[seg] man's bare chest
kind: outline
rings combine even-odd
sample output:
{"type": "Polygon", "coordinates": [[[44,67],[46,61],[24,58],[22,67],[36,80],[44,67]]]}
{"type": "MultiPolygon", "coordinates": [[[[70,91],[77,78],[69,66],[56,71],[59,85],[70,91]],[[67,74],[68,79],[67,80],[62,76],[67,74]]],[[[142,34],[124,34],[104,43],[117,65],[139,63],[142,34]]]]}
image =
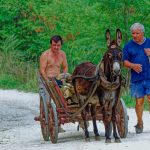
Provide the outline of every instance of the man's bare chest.
{"type": "Polygon", "coordinates": [[[59,55],[60,56],[54,56],[48,57],[48,65],[57,66],[58,66],[62,65],[63,61],[63,57],[59,55]]]}

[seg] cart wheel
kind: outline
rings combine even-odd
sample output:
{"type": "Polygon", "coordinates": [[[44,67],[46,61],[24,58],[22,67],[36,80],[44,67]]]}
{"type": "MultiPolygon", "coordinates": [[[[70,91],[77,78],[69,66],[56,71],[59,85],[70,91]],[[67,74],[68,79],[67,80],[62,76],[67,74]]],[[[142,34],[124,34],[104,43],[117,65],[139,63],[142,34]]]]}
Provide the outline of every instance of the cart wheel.
{"type": "Polygon", "coordinates": [[[41,96],[40,98],[40,119],[41,117],[40,122],[42,135],[44,140],[47,141],[49,140],[49,127],[47,123],[46,125],[46,116],[48,121],[48,117],[47,108],[46,104],[43,103],[43,100],[41,96]]]}
{"type": "Polygon", "coordinates": [[[127,137],[128,129],[128,117],[126,107],[124,102],[123,99],[121,99],[119,104],[118,105],[117,109],[117,113],[119,117],[119,119],[117,121],[117,126],[118,132],[121,138],[126,138],[127,137]]]}
{"type": "Polygon", "coordinates": [[[54,103],[52,102],[50,107],[49,108],[49,131],[52,144],[53,143],[57,143],[58,135],[58,120],[57,116],[56,107],[54,103]]]}

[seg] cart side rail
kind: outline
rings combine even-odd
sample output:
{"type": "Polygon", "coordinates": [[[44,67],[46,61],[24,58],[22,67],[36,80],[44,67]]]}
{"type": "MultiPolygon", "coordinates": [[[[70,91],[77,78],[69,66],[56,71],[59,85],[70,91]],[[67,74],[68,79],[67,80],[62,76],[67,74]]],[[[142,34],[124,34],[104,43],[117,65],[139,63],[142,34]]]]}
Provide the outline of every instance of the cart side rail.
{"type": "Polygon", "coordinates": [[[43,77],[39,71],[38,79],[40,83],[44,87],[44,91],[45,89],[46,91],[50,96],[53,100],[56,106],[56,108],[62,108],[66,111],[64,112],[69,112],[69,109],[67,107],[67,102],[62,93],[57,83],[54,78],[50,78],[49,82],[48,80],[47,82],[43,77]]]}

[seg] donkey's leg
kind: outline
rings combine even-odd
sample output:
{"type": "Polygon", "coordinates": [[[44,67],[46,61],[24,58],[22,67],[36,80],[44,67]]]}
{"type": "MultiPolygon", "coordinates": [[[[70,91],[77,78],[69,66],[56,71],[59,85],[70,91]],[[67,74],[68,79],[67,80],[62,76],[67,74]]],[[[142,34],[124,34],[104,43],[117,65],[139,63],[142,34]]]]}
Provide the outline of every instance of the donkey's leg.
{"type": "Polygon", "coordinates": [[[106,143],[111,143],[111,129],[112,131],[111,124],[111,113],[109,113],[105,111],[104,116],[104,120],[103,120],[105,127],[105,139],[106,137],[105,142],[106,143]]]}
{"type": "Polygon", "coordinates": [[[86,119],[86,111],[84,110],[83,109],[82,113],[81,113],[84,124],[85,138],[86,141],[90,141],[89,133],[86,119]]]}
{"type": "Polygon", "coordinates": [[[111,136],[110,138],[111,134],[110,136],[111,130],[111,122],[106,122],[105,125],[105,136],[106,140],[105,138],[105,143],[111,143],[111,136]]]}
{"type": "MultiPolygon", "coordinates": [[[[90,141],[89,133],[88,129],[87,120],[86,122],[87,118],[87,115],[86,108],[84,108],[81,113],[81,114],[84,124],[85,138],[86,141],[90,141]]],[[[79,95],[78,94],[80,106],[81,108],[84,104],[84,98],[79,95]]]]}
{"type": "Polygon", "coordinates": [[[113,108],[113,113],[111,114],[113,114],[112,118],[113,128],[113,136],[115,139],[116,144],[117,143],[121,143],[121,141],[118,135],[117,129],[116,126],[116,118],[114,109],[113,108]]]}
{"type": "Polygon", "coordinates": [[[117,143],[121,143],[121,141],[118,135],[116,127],[116,123],[117,122],[113,121],[113,135],[115,139],[116,144],[117,143]]]}
{"type": "Polygon", "coordinates": [[[96,105],[91,105],[91,114],[93,122],[93,127],[95,135],[95,140],[98,141],[100,140],[100,136],[98,132],[96,120],[96,105]]]}

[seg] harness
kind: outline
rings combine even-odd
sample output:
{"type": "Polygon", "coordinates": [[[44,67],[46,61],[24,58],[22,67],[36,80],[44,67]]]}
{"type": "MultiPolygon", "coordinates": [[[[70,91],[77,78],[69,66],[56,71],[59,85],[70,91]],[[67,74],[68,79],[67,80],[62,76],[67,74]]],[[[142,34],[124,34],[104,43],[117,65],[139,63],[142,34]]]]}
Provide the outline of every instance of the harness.
{"type": "MultiPolygon", "coordinates": [[[[89,77],[86,76],[86,73],[94,67],[96,66],[94,66],[93,66],[89,68],[85,71],[84,75],[74,75],[72,78],[73,84],[75,80],[75,79],[80,78],[82,78],[89,81],[92,81],[92,84],[89,91],[87,96],[86,97],[85,102],[79,110],[71,116],[73,118],[84,109],[89,102],[91,97],[93,96],[97,88],[97,87],[101,86],[100,87],[106,90],[112,91],[116,90],[120,86],[118,99],[119,98],[120,98],[121,92],[120,93],[121,89],[122,82],[121,84],[122,77],[121,75],[117,76],[116,80],[112,82],[109,82],[107,79],[107,78],[104,73],[104,67],[103,60],[101,60],[99,64],[96,67],[96,70],[93,76],[89,77]]],[[[75,92],[78,99],[79,99],[79,94],[78,96],[77,92],[75,87],[75,92]]],[[[105,103],[102,107],[102,109],[105,107],[105,103]]],[[[116,48],[111,48],[111,50],[113,50],[116,48]]],[[[112,113],[108,112],[106,113],[110,114],[112,113]]],[[[117,103],[115,104],[116,106],[118,102],[118,100],[117,101],[117,103]]],[[[120,48],[119,50],[121,51],[120,48]]],[[[111,67],[110,65],[109,67],[111,67]]]]}

